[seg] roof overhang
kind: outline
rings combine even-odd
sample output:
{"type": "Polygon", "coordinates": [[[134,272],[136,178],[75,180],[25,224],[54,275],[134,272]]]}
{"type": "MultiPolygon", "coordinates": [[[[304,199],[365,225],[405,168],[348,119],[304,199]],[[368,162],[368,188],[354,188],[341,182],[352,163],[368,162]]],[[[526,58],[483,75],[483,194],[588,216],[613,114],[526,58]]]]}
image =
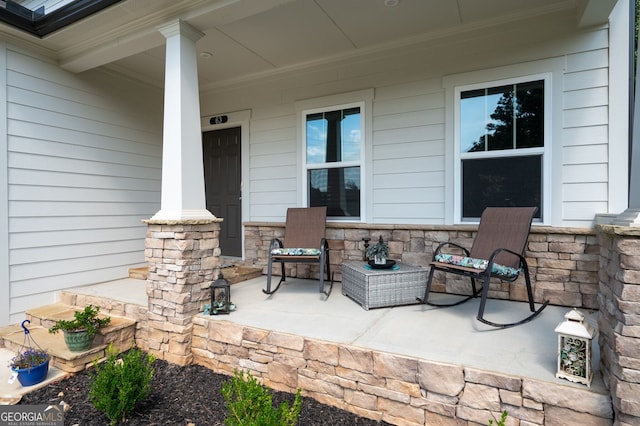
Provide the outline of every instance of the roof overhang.
{"type": "Polygon", "coordinates": [[[158,86],[163,84],[165,39],[157,28],[176,20],[183,20],[205,35],[196,43],[199,55],[198,69],[201,87],[210,87],[318,64],[358,57],[371,56],[445,39],[474,31],[495,31],[520,21],[551,18],[555,16],[570,17],[575,28],[606,25],[613,8],[623,0],[402,0],[394,2],[379,0],[76,0],[42,17],[23,16],[20,30],[0,16],[0,30],[8,39],[21,42],[56,61],[65,70],[78,73],[105,66],[116,71],[158,86]]]}
{"type": "Polygon", "coordinates": [[[587,27],[606,23],[610,14],[618,0],[584,0],[579,7],[579,15],[578,17],[579,27],[587,27]]]}
{"type": "Polygon", "coordinates": [[[64,27],[81,20],[114,4],[122,0],[77,0],[59,8],[50,13],[45,13],[44,5],[36,10],[31,10],[12,0],[2,0],[0,3],[0,21],[10,25],[37,37],[43,37],[64,27]]]}

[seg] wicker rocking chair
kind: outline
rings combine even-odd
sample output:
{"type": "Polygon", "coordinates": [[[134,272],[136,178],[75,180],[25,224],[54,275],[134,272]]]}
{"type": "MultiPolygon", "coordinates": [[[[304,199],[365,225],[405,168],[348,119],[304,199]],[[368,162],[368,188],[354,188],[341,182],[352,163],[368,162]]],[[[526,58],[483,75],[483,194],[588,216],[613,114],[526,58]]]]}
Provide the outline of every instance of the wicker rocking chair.
{"type": "Polygon", "coordinates": [[[421,302],[433,306],[455,306],[476,297],[481,293],[481,300],[477,316],[480,322],[496,327],[505,328],[522,324],[532,320],[549,304],[547,300],[536,310],[534,304],[532,289],[528,267],[524,254],[533,216],[537,208],[508,207],[510,208],[485,208],[471,250],[451,242],[441,243],[435,250],[430,267],[425,294],[421,302]],[[489,290],[490,279],[494,277],[507,282],[513,282],[519,277],[520,273],[524,274],[529,306],[531,314],[520,321],[511,323],[495,323],[484,318],[484,312],[489,290]],[[471,281],[472,294],[451,303],[435,303],[428,300],[433,277],[435,270],[469,277],[471,281]],[[441,251],[447,246],[456,247],[465,254],[447,254],[441,251]],[[483,286],[478,290],[476,286],[476,279],[482,280],[483,286]]]}
{"type": "Polygon", "coordinates": [[[329,249],[325,236],[326,222],[326,207],[312,207],[310,208],[291,208],[287,210],[284,241],[273,239],[270,245],[268,257],[268,268],[266,288],[262,290],[266,294],[273,294],[279,289],[281,284],[286,281],[285,263],[308,263],[319,264],[319,292],[329,296],[332,290],[333,282],[330,268],[329,249]],[[281,268],[281,277],[275,289],[271,289],[272,272],[274,263],[279,263],[281,268]],[[325,291],[325,276],[329,281],[329,289],[325,291]]]}

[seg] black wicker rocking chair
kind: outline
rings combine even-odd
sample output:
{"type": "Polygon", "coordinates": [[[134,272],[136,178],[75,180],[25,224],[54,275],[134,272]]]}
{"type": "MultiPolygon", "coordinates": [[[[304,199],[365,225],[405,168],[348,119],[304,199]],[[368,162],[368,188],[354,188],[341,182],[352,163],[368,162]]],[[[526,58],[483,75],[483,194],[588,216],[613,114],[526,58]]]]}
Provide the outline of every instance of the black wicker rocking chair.
{"type": "Polygon", "coordinates": [[[281,284],[286,281],[285,263],[306,263],[319,264],[319,292],[329,296],[333,286],[333,280],[331,274],[328,243],[325,237],[326,223],[326,207],[311,207],[309,208],[289,208],[287,211],[284,240],[273,239],[270,245],[268,257],[268,268],[266,288],[262,290],[266,294],[273,294],[279,289],[281,284]],[[276,287],[272,290],[271,283],[274,263],[279,263],[281,268],[281,277],[276,287]],[[325,291],[325,276],[329,281],[329,289],[325,291]]]}
{"type": "Polygon", "coordinates": [[[481,299],[477,317],[478,321],[495,327],[506,328],[526,323],[539,315],[549,302],[545,301],[537,310],[535,308],[529,270],[524,254],[533,216],[537,207],[517,207],[495,208],[491,207],[484,210],[471,251],[453,242],[443,242],[435,249],[430,268],[424,298],[418,300],[428,305],[442,307],[459,305],[481,294],[481,299]],[[524,275],[529,307],[531,314],[519,321],[511,323],[500,323],[489,321],[484,316],[491,277],[512,283],[522,274],[524,275]],[[436,270],[469,277],[471,281],[472,294],[464,296],[452,303],[436,303],[429,300],[433,277],[436,270]],[[454,246],[464,254],[447,254],[442,251],[447,246],[454,246]],[[479,290],[476,285],[476,279],[481,280],[483,284],[479,290]]]}

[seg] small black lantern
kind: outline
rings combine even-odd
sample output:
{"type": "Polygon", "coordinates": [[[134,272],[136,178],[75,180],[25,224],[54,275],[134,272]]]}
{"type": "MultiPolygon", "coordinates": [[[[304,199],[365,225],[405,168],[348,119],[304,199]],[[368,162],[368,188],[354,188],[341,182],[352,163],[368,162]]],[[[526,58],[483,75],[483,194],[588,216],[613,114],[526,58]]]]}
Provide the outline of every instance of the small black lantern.
{"type": "Polygon", "coordinates": [[[223,276],[220,272],[218,279],[211,284],[211,294],[210,315],[224,314],[228,314],[235,308],[230,300],[230,284],[223,276]]]}

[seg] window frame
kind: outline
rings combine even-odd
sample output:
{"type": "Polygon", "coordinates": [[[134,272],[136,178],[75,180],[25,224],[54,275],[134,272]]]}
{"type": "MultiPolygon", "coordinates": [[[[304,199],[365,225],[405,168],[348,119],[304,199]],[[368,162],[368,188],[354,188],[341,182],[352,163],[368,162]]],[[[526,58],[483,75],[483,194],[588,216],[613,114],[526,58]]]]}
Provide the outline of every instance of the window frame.
{"type": "MultiPolygon", "coordinates": [[[[357,102],[353,103],[305,110],[302,111],[302,117],[303,121],[302,128],[302,152],[303,156],[302,165],[303,199],[308,208],[309,200],[308,174],[310,170],[345,169],[351,167],[360,167],[360,191],[362,200],[363,180],[364,137],[363,139],[362,134],[365,127],[364,106],[364,102],[357,102]],[[328,112],[349,110],[347,109],[359,108],[360,122],[360,131],[361,135],[359,160],[333,162],[311,163],[307,163],[307,117],[314,114],[328,112]]],[[[347,216],[343,217],[331,216],[329,218],[336,221],[350,221],[355,220],[360,221],[362,216],[362,201],[360,203],[360,216],[353,219],[347,216]]]]}
{"type": "Polygon", "coordinates": [[[541,198],[540,219],[534,219],[535,222],[542,223],[549,222],[550,208],[552,197],[551,189],[552,163],[553,105],[552,72],[537,73],[476,82],[468,84],[453,85],[453,189],[453,207],[454,223],[462,224],[479,222],[479,218],[462,218],[463,195],[462,180],[462,160],[470,159],[504,158],[529,155],[542,155],[541,191],[541,198]],[[540,147],[476,152],[461,152],[461,117],[460,104],[462,92],[473,90],[525,83],[539,80],[544,80],[544,146],[540,147]]]}
{"type": "Polygon", "coordinates": [[[374,95],[374,89],[364,89],[364,90],[299,101],[295,104],[297,113],[298,153],[300,185],[298,205],[308,207],[308,171],[314,169],[326,169],[327,164],[341,168],[355,166],[360,166],[360,217],[327,217],[327,221],[366,223],[368,215],[372,208],[369,182],[372,180],[371,164],[372,116],[372,103],[374,95]],[[359,162],[352,161],[335,163],[307,164],[306,157],[306,118],[308,114],[347,109],[359,106],[360,110],[361,139],[360,144],[360,158],[359,162]]]}

